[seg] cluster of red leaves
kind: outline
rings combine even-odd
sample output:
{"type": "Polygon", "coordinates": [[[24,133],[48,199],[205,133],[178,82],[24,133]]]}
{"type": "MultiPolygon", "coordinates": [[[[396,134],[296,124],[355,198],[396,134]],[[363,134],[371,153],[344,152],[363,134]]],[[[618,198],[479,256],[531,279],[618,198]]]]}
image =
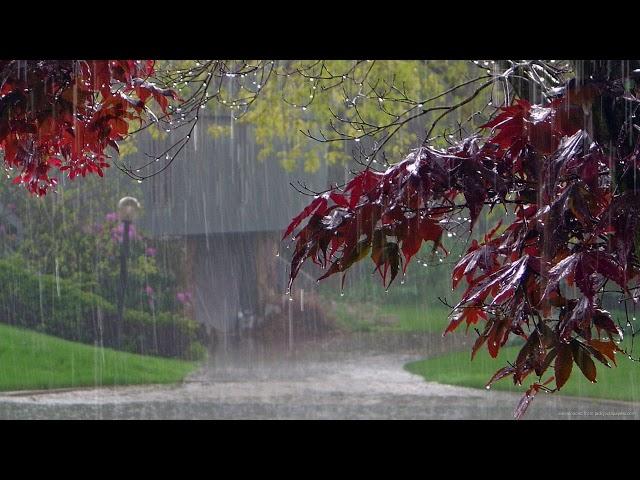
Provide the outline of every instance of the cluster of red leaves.
{"type": "Polygon", "coordinates": [[[614,340],[622,335],[609,313],[601,307],[601,293],[605,284],[616,284],[626,293],[639,272],[635,241],[640,219],[640,196],[634,188],[613,188],[610,167],[617,162],[619,171],[632,172],[640,148],[627,158],[611,158],[586,134],[583,108],[562,97],[541,107],[520,99],[499,111],[493,119],[481,128],[489,135],[471,137],[445,150],[422,147],[381,174],[367,169],[354,177],[343,190],[335,189],[316,198],[289,226],[284,237],[291,236],[306,218],[308,222],[294,235],[295,247],[291,267],[290,286],[306,258],[327,269],[321,279],[346,270],[356,262],[370,255],[386,286],[393,281],[404,261],[404,268],[424,242],[432,242],[432,249],[442,248],[441,239],[452,215],[468,208],[472,230],[483,208],[501,207],[514,214],[511,225],[499,225],[479,242],[475,240],[453,270],[453,288],[465,281],[467,288],[452,312],[445,333],[455,330],[463,321],[468,327],[482,320],[485,324],[472,349],[472,358],[484,344],[493,358],[514,334],[526,340],[514,362],[496,372],[487,385],[510,375],[517,385],[533,372],[539,379],[529,388],[514,415],[521,416],[538,390],[553,391],[561,389],[570,376],[574,362],[589,381],[596,382],[595,360],[609,367],[618,348],[614,340]],[[545,387],[555,379],[555,390],[545,387]]]}
{"type": "Polygon", "coordinates": [[[49,187],[56,186],[56,178],[50,176],[52,168],[66,172],[71,179],[91,173],[103,174],[103,169],[109,166],[107,148],[118,149],[117,142],[125,138],[133,121],[142,124],[148,111],[147,104],[152,97],[165,114],[169,99],[178,98],[173,90],[159,88],[147,80],[154,74],[154,60],[68,60],[20,61],[0,61],[0,149],[4,154],[6,168],[20,171],[12,183],[23,184],[32,194],[45,195],[49,187]]]}

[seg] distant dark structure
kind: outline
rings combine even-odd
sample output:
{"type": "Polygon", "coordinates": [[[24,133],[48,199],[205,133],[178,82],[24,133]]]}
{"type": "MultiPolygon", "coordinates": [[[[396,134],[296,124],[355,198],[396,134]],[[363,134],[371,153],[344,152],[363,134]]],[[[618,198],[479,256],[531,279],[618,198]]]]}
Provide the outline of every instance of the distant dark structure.
{"type": "MultiPolygon", "coordinates": [[[[284,227],[310,200],[290,187],[290,182],[305,181],[312,189],[325,190],[328,184],[327,167],[325,161],[318,172],[309,175],[301,167],[291,172],[284,171],[277,159],[258,160],[258,149],[250,126],[227,119],[202,118],[187,148],[169,169],[144,181],[142,202],[144,213],[139,223],[154,237],[186,242],[187,260],[184,266],[185,282],[193,295],[193,313],[197,321],[221,333],[233,333],[256,327],[271,313],[284,311],[286,303],[287,255],[277,255],[287,248],[280,241],[284,227]],[[230,135],[213,138],[206,130],[213,123],[231,126],[230,135]]],[[[170,144],[171,138],[159,141],[144,135],[138,143],[139,154],[163,151],[170,144]]]]}

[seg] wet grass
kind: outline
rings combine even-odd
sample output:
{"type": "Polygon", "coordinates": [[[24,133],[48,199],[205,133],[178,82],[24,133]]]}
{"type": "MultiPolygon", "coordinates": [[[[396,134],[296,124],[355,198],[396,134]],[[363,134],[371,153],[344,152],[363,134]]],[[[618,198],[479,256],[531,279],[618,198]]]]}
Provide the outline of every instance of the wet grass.
{"type": "Polygon", "coordinates": [[[424,331],[442,333],[448,324],[447,317],[450,310],[442,305],[412,305],[386,305],[382,306],[381,311],[383,315],[397,318],[397,323],[390,326],[390,329],[400,331],[424,331]]]}
{"type": "Polygon", "coordinates": [[[156,357],[145,356],[94,347],[89,345],[73,342],[27,330],[0,324],[0,391],[78,387],[168,383],[179,382],[197,367],[197,363],[156,357]]]}
{"type": "Polygon", "coordinates": [[[380,306],[357,304],[337,303],[334,312],[339,327],[346,330],[356,332],[421,332],[442,333],[446,327],[449,310],[441,305],[431,305],[409,304],[402,305],[394,304],[387,304],[380,306]]]}
{"type": "MultiPolygon", "coordinates": [[[[503,348],[496,359],[491,358],[485,350],[479,351],[474,360],[470,361],[470,351],[458,352],[409,363],[404,368],[410,372],[422,376],[425,380],[454,385],[477,388],[484,388],[487,382],[496,371],[507,364],[507,360],[514,361],[520,348],[514,346],[503,348]]],[[[558,394],[573,396],[630,401],[640,401],[640,363],[632,361],[618,353],[616,360],[619,366],[610,368],[597,362],[597,384],[592,384],[584,376],[574,363],[571,377],[568,382],[558,394]]],[[[523,392],[537,379],[532,376],[526,378],[523,386],[515,387],[510,377],[503,379],[493,385],[492,389],[507,391],[523,392]]]]}

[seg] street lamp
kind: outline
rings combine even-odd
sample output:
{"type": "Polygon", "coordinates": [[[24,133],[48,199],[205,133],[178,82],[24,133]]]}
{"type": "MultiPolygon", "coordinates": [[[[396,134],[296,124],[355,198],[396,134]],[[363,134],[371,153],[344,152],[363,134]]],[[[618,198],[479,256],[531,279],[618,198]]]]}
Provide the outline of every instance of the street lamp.
{"type": "Polygon", "coordinates": [[[123,318],[124,304],[127,282],[127,259],[129,255],[129,238],[130,226],[137,216],[140,209],[140,204],[136,198],[127,196],[122,198],[118,203],[118,212],[119,218],[123,223],[123,235],[121,247],[120,266],[120,287],[118,297],[117,324],[116,325],[116,336],[117,346],[121,348],[121,335],[123,323],[123,318]]]}

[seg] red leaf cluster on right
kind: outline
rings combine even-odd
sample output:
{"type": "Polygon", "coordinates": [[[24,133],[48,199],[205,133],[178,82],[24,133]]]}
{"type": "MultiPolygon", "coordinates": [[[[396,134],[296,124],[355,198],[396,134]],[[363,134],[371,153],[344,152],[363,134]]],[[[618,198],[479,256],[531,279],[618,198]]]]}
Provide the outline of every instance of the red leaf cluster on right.
{"type": "Polygon", "coordinates": [[[316,198],[289,226],[284,237],[294,234],[295,248],[291,266],[290,287],[304,261],[309,259],[327,270],[319,279],[338,273],[344,274],[353,264],[369,256],[387,287],[418,251],[423,242],[443,251],[442,237],[456,215],[467,209],[472,230],[483,208],[501,207],[513,214],[513,221],[486,234],[482,242],[474,241],[452,271],[452,287],[467,283],[461,301],[453,308],[446,334],[464,322],[468,328],[483,321],[484,326],[472,348],[472,357],[485,345],[493,358],[514,334],[525,339],[516,360],[494,374],[488,385],[509,375],[515,384],[521,384],[532,372],[537,378],[516,408],[515,417],[521,417],[537,392],[561,390],[571,375],[573,363],[591,382],[596,382],[596,361],[608,367],[615,363],[616,341],[623,335],[608,311],[602,308],[601,295],[605,285],[615,285],[628,295],[640,272],[635,239],[640,226],[640,195],[635,188],[624,188],[624,179],[638,173],[635,166],[640,146],[624,158],[607,153],[583,128],[582,108],[563,96],[541,107],[520,99],[499,111],[483,128],[487,135],[473,135],[444,150],[424,145],[383,173],[365,169],[341,189],[336,188],[316,198]],[[555,380],[555,390],[545,386],[555,380]]]}

